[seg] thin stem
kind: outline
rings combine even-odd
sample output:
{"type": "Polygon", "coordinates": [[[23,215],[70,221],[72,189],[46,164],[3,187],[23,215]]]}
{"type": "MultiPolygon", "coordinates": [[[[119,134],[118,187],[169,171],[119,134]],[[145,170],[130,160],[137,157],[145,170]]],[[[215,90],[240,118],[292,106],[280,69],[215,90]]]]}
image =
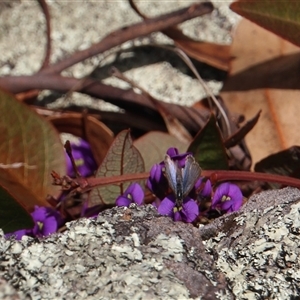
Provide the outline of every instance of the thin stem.
{"type": "Polygon", "coordinates": [[[232,180],[241,181],[253,181],[258,180],[256,181],[272,182],[284,185],[300,188],[300,179],[279,175],[274,174],[262,173],[258,172],[236,171],[213,170],[207,170],[202,173],[205,176],[210,177],[212,183],[216,183],[222,181],[228,181],[232,180]]]}
{"type": "Polygon", "coordinates": [[[90,57],[104,52],[129,40],[132,40],[138,37],[145,36],[153,32],[161,31],[167,28],[199,16],[209,13],[213,10],[213,5],[209,2],[205,2],[203,3],[193,4],[189,7],[156,17],[119,29],[109,34],[99,42],[93,45],[89,48],[75,53],[68,57],[40,71],[40,72],[45,74],[54,73],[58,74],[65,69],[90,57]]]}

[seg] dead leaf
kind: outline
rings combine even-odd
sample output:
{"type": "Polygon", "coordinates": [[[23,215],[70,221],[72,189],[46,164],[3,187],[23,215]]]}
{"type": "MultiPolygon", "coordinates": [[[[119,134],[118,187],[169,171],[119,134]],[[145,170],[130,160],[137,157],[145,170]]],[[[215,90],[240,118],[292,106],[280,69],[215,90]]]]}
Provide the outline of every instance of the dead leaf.
{"type": "Polygon", "coordinates": [[[242,141],[245,137],[254,127],[257,123],[259,119],[261,112],[260,110],[253,118],[249,120],[240,128],[232,135],[224,141],[224,144],[226,148],[229,148],[235,146],[242,141]]]}
{"type": "Polygon", "coordinates": [[[61,132],[69,133],[82,138],[86,140],[91,145],[91,149],[94,157],[98,165],[102,162],[113,140],[113,134],[111,130],[103,123],[99,121],[93,116],[84,116],[80,113],[66,113],[58,116],[52,116],[48,118],[57,129],[61,132]]]}
{"type": "MultiPolygon", "coordinates": [[[[250,119],[254,115],[261,109],[262,111],[260,119],[257,124],[246,137],[246,142],[250,150],[254,163],[273,153],[278,152],[296,144],[300,144],[300,136],[298,132],[297,124],[300,110],[299,91],[290,89],[298,80],[299,76],[295,79],[295,74],[287,71],[278,81],[282,81],[289,89],[285,89],[275,88],[274,83],[270,89],[267,83],[264,89],[261,85],[260,70],[264,73],[265,82],[270,81],[274,78],[275,74],[280,74],[280,69],[278,61],[286,59],[290,56],[296,57],[294,61],[299,61],[300,53],[299,48],[264,29],[244,19],[239,24],[233,38],[232,51],[232,56],[236,57],[232,62],[229,76],[221,92],[221,95],[230,111],[245,115],[246,119],[250,119]],[[247,84],[244,80],[246,75],[249,81],[253,81],[252,86],[255,89],[241,91],[240,86],[247,84]],[[268,69],[264,66],[269,62],[268,69]],[[258,68],[262,65],[262,69],[258,68]]],[[[290,62],[290,66],[296,65],[290,62]]]]}
{"type": "MultiPolygon", "coordinates": [[[[107,177],[135,173],[141,173],[145,170],[143,158],[137,149],[133,146],[132,141],[129,130],[124,130],[117,135],[110,148],[105,158],[96,173],[96,177],[107,177]]],[[[94,188],[91,192],[89,196],[89,207],[101,204],[114,204],[116,199],[119,195],[123,194],[126,189],[130,184],[132,182],[124,182],[124,183],[105,186],[94,188]]]]}
{"type": "Polygon", "coordinates": [[[170,27],[162,32],[172,39],[173,39],[176,46],[181,49],[188,55],[193,58],[201,62],[203,62],[222,70],[227,71],[229,67],[231,58],[230,53],[230,46],[212,43],[193,40],[193,39],[183,34],[179,28],[175,27],[170,27]]]}
{"type": "Polygon", "coordinates": [[[58,132],[42,117],[37,114],[24,104],[20,103],[10,94],[0,91],[0,107],[2,114],[0,122],[0,146],[0,160],[1,164],[0,175],[0,186],[10,194],[21,207],[25,208],[29,213],[33,210],[35,205],[44,206],[50,206],[46,199],[49,194],[55,197],[59,195],[60,191],[58,187],[52,184],[51,170],[54,170],[62,174],[66,174],[66,164],[63,146],[60,140],[58,132]]]}

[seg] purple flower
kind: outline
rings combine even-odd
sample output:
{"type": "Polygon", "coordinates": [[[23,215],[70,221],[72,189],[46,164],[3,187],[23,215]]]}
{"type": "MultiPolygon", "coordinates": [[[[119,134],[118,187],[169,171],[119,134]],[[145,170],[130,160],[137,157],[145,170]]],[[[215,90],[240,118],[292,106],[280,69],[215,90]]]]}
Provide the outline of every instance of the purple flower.
{"type": "Polygon", "coordinates": [[[33,218],[35,224],[33,228],[31,229],[25,229],[16,231],[12,233],[7,234],[6,237],[7,237],[14,235],[18,241],[19,240],[23,237],[21,236],[27,235],[35,237],[39,237],[46,236],[57,231],[62,222],[62,220],[59,213],[55,210],[51,208],[47,207],[41,207],[35,206],[35,210],[30,214],[33,218]]]}
{"type": "Polygon", "coordinates": [[[229,183],[222,183],[222,184],[218,186],[214,194],[212,201],[212,208],[215,209],[219,209],[222,211],[228,212],[232,212],[236,211],[241,207],[243,199],[243,197],[242,193],[240,189],[237,185],[229,183]]]}
{"type": "MultiPolygon", "coordinates": [[[[177,161],[178,166],[181,168],[183,168],[185,165],[185,160],[188,155],[192,154],[191,152],[187,152],[180,154],[179,153],[178,149],[174,147],[172,147],[167,150],[167,153],[173,161],[177,161]]],[[[163,164],[164,166],[164,162],[162,162],[163,164]]]]}
{"type": "Polygon", "coordinates": [[[182,221],[188,223],[190,223],[194,221],[199,214],[199,209],[197,204],[192,198],[188,197],[184,199],[181,207],[177,207],[176,202],[175,196],[173,195],[169,195],[169,196],[163,199],[158,208],[158,212],[162,215],[166,215],[170,217],[175,221],[182,221]]]}
{"type": "MultiPolygon", "coordinates": [[[[80,138],[79,137],[78,142],[71,142],[72,154],[79,172],[84,178],[93,174],[97,168],[97,165],[93,156],[89,143],[88,143],[84,140],[80,138]]],[[[67,159],[67,174],[71,177],[75,177],[75,174],[70,160],[68,156],[67,159]]]]}
{"type": "Polygon", "coordinates": [[[163,166],[160,164],[154,164],[150,171],[150,175],[148,179],[146,184],[149,189],[160,199],[162,199],[165,197],[166,193],[168,190],[168,182],[166,178],[163,173],[163,166]]]}
{"type": "Polygon", "coordinates": [[[119,206],[127,206],[127,207],[132,203],[136,203],[137,205],[141,205],[143,201],[144,197],[144,193],[142,188],[141,187],[138,183],[133,183],[127,188],[123,195],[120,195],[116,200],[116,205],[119,206]]]}

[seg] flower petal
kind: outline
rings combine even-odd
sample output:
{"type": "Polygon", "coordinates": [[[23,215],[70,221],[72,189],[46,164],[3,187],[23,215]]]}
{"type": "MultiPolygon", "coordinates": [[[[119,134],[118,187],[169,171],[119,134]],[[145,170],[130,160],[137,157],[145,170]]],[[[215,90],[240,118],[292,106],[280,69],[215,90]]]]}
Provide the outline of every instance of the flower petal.
{"type": "Polygon", "coordinates": [[[55,216],[49,216],[44,222],[42,227],[41,234],[44,236],[46,236],[53,233],[57,231],[58,226],[57,219],[56,220],[55,216]]]}
{"type": "Polygon", "coordinates": [[[190,200],[184,202],[182,206],[182,212],[184,215],[183,221],[187,222],[188,223],[192,222],[196,219],[199,214],[199,208],[197,204],[194,200],[190,198],[190,200]]]}
{"type": "Polygon", "coordinates": [[[171,196],[164,198],[158,208],[158,212],[162,215],[167,215],[171,217],[173,216],[173,210],[175,206],[175,202],[176,201],[172,200],[172,196],[171,196]]]}
{"type": "Polygon", "coordinates": [[[163,165],[158,164],[154,164],[150,171],[150,175],[147,181],[147,186],[158,198],[163,199],[168,189],[168,183],[166,178],[163,173],[163,165]]]}
{"type": "Polygon", "coordinates": [[[127,190],[131,195],[133,200],[136,204],[141,205],[143,201],[144,197],[144,192],[141,186],[137,183],[134,183],[130,185],[127,190]]]}
{"type": "Polygon", "coordinates": [[[11,236],[15,236],[16,241],[17,240],[21,240],[24,235],[31,235],[31,230],[25,229],[21,229],[23,230],[18,230],[14,232],[5,234],[6,239],[7,238],[10,238],[11,236]]]}
{"type": "Polygon", "coordinates": [[[226,195],[227,197],[229,190],[229,186],[230,184],[226,182],[227,183],[223,183],[218,186],[214,194],[212,201],[212,207],[214,207],[221,202],[223,196],[226,195]]]}
{"type": "Polygon", "coordinates": [[[211,181],[208,179],[205,183],[203,190],[201,191],[201,195],[204,197],[209,197],[211,196],[212,188],[211,181]]]}
{"type": "Polygon", "coordinates": [[[174,147],[170,147],[167,151],[166,153],[172,158],[174,156],[178,155],[179,153],[178,149],[174,147]]]}
{"type": "Polygon", "coordinates": [[[212,202],[212,208],[216,208],[217,207],[226,212],[232,212],[237,210],[241,207],[243,199],[243,197],[242,193],[240,189],[237,185],[229,183],[224,183],[219,186],[215,192],[212,202]],[[228,200],[223,201],[223,197],[228,198],[228,200]]]}
{"type": "Polygon", "coordinates": [[[176,211],[173,216],[173,220],[176,222],[181,221],[183,221],[182,216],[182,212],[180,211],[176,211]]]}
{"type": "Polygon", "coordinates": [[[128,207],[132,202],[131,200],[126,197],[125,197],[122,195],[117,198],[115,204],[116,202],[116,206],[124,206],[128,207]]]}
{"type": "Polygon", "coordinates": [[[47,212],[46,207],[43,207],[35,206],[35,208],[33,212],[32,211],[31,215],[33,218],[35,222],[42,222],[46,219],[47,215],[47,212]]]}

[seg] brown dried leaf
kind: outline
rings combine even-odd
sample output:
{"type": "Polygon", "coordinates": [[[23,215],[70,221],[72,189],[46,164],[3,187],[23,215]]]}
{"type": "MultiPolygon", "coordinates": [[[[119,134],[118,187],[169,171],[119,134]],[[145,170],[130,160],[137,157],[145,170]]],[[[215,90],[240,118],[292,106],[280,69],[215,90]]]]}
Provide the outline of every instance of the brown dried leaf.
{"type": "Polygon", "coordinates": [[[261,109],[253,118],[249,120],[240,128],[232,135],[228,138],[224,142],[225,147],[228,148],[235,146],[244,139],[246,135],[250,132],[257,123],[259,119],[261,113],[261,109]]]}
{"type": "MultiPolygon", "coordinates": [[[[137,173],[141,173],[145,170],[143,158],[137,149],[133,146],[132,141],[129,130],[124,130],[117,135],[99,169],[97,170],[96,177],[107,177],[128,174],[137,173]]],[[[124,182],[124,183],[100,187],[96,188],[92,190],[89,196],[89,207],[105,203],[106,204],[114,204],[116,199],[119,195],[123,194],[126,189],[132,182],[124,182]]]]}
{"type": "Polygon", "coordinates": [[[58,187],[52,185],[51,171],[54,170],[61,174],[66,174],[66,166],[64,150],[57,132],[46,120],[38,115],[24,104],[18,102],[13,96],[0,90],[0,108],[2,115],[0,122],[0,161],[1,165],[0,172],[0,185],[9,192],[14,199],[29,212],[34,209],[34,205],[49,206],[49,204],[46,200],[47,195],[58,196],[60,192],[58,187]]]}
{"type": "Polygon", "coordinates": [[[91,116],[85,116],[79,113],[66,113],[59,116],[55,116],[49,117],[49,121],[61,132],[69,133],[82,138],[86,140],[91,145],[91,149],[94,157],[98,165],[102,162],[113,140],[113,133],[106,125],[99,121],[95,118],[91,116]]]}
{"type": "MultiPolygon", "coordinates": [[[[229,79],[225,82],[221,95],[230,111],[244,114],[247,119],[251,118],[260,108],[262,112],[260,119],[257,124],[253,129],[246,137],[246,141],[249,147],[254,163],[271,154],[282,150],[296,144],[300,144],[300,138],[296,124],[298,121],[298,111],[300,111],[299,91],[290,89],[293,87],[299,89],[298,70],[296,74],[287,69],[275,82],[283,82],[288,89],[276,89],[276,84],[270,84],[272,88],[269,88],[268,83],[273,80],[274,76],[280,76],[280,70],[282,70],[280,61],[289,58],[294,58],[294,63],[290,62],[289,66],[295,66],[295,62],[299,61],[300,53],[299,48],[264,29],[246,20],[242,20],[237,29],[234,38],[232,46],[232,55],[237,58],[232,61],[229,79]],[[241,90],[241,86],[245,86],[250,81],[252,90],[247,91],[245,87],[241,90]],[[262,80],[264,80],[266,87],[262,89],[262,80]],[[262,71],[263,76],[260,77],[262,71]]],[[[297,63],[296,68],[299,69],[297,63]]]]}
{"type": "Polygon", "coordinates": [[[172,27],[163,31],[167,36],[174,40],[175,45],[184,51],[188,55],[193,58],[197,60],[208,64],[222,70],[227,71],[229,67],[231,58],[230,53],[230,46],[206,42],[197,41],[185,35],[176,27],[172,27]]]}

